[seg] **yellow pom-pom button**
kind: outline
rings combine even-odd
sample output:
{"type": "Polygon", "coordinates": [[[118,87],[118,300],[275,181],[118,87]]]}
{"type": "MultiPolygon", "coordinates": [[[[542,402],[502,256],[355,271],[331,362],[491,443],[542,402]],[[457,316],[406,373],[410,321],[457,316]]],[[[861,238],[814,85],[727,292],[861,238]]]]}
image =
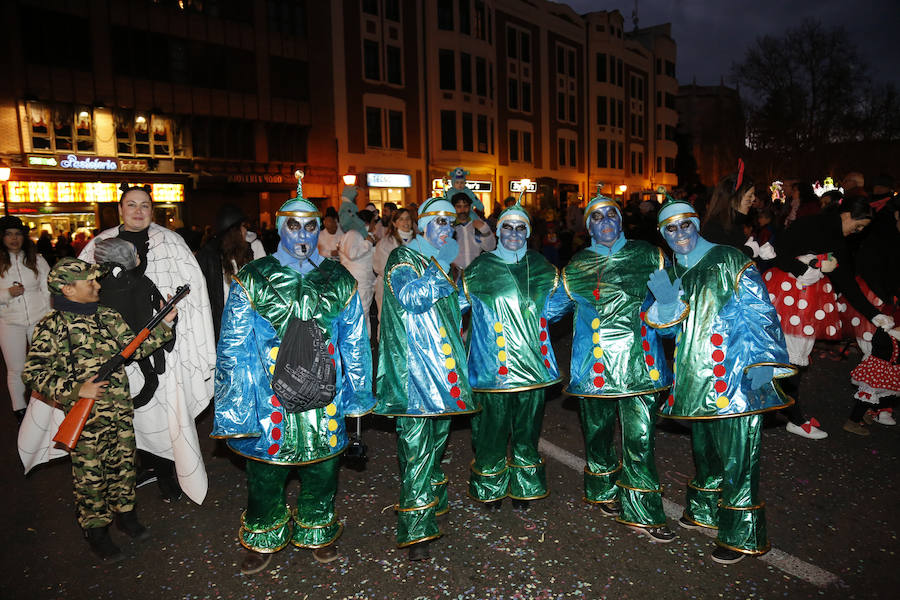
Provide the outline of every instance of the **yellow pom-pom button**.
{"type": "Polygon", "coordinates": [[[599,344],[600,340],[600,336],[598,332],[594,332],[592,338],[592,342],[595,344],[599,344]]]}
{"type": "Polygon", "coordinates": [[[447,336],[447,332],[445,328],[446,327],[441,326],[439,329],[439,335],[443,338],[445,338],[447,336]]]}
{"type": "Polygon", "coordinates": [[[507,355],[506,351],[502,350],[500,350],[497,355],[499,360],[499,361],[504,362],[507,360],[507,355]]]}
{"type": "Polygon", "coordinates": [[[494,325],[494,331],[497,333],[501,333],[503,329],[503,326],[501,322],[495,322],[494,325]]]}
{"type": "Polygon", "coordinates": [[[496,343],[498,347],[503,348],[505,345],[505,338],[501,336],[496,339],[496,343]]]}
{"type": "Polygon", "coordinates": [[[275,366],[276,365],[271,365],[269,368],[269,370],[270,374],[274,374],[275,366]]]}
{"type": "Polygon", "coordinates": [[[593,356],[598,359],[602,357],[603,356],[603,352],[602,348],[598,347],[594,347],[593,352],[593,356]]]}
{"type": "Polygon", "coordinates": [[[450,370],[454,369],[456,365],[456,361],[452,357],[445,359],[445,367],[449,370],[450,370]]]}
{"type": "Polygon", "coordinates": [[[331,435],[328,441],[328,442],[331,447],[335,447],[337,444],[337,439],[336,435],[331,435]]]}
{"type": "Polygon", "coordinates": [[[279,347],[273,347],[269,352],[269,356],[271,360],[276,361],[279,350],[279,347]]]}
{"type": "Polygon", "coordinates": [[[730,404],[730,400],[725,396],[721,396],[716,399],[716,404],[718,408],[722,409],[726,408],[730,404]]]}
{"type": "Polygon", "coordinates": [[[591,327],[596,330],[597,328],[598,330],[600,326],[600,322],[599,318],[594,318],[591,324],[591,327]]]}
{"type": "Polygon", "coordinates": [[[660,372],[656,369],[652,369],[649,373],[650,378],[654,381],[657,381],[660,377],[660,372]]]}
{"type": "Polygon", "coordinates": [[[328,416],[333,416],[336,414],[337,410],[336,403],[335,405],[333,402],[325,406],[325,411],[328,416]]]}
{"type": "Polygon", "coordinates": [[[450,355],[452,351],[452,347],[449,343],[445,343],[441,346],[442,352],[446,355],[450,355]]]}
{"type": "Polygon", "coordinates": [[[337,421],[333,419],[330,419],[327,424],[328,430],[333,432],[337,429],[338,425],[337,421]]]}

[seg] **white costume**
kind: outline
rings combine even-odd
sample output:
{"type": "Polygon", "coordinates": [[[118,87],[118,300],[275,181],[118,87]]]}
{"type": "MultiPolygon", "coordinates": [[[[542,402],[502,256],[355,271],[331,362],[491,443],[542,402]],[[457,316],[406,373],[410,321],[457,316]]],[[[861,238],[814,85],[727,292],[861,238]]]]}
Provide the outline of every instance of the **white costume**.
{"type": "MultiPolygon", "coordinates": [[[[149,246],[145,274],[157,287],[163,296],[173,295],[179,285],[190,284],[191,292],[179,302],[174,351],[166,353],[166,371],[160,377],[159,386],[149,403],[135,411],[134,420],[137,447],[175,462],[179,484],[190,499],[199,504],[205,499],[208,483],[194,420],[208,405],[213,395],[215,358],[215,346],[209,298],[204,277],[191,251],[179,235],[155,224],[149,226],[149,246]]],[[[42,402],[31,402],[19,434],[19,452],[27,473],[33,466],[67,453],[53,446],[51,440],[64,416],[62,412],[42,402]]],[[[94,241],[118,236],[119,226],[101,233],[83,249],[79,258],[94,263],[94,241]]],[[[131,390],[141,390],[143,378],[137,364],[125,366],[131,390]]]]}
{"type": "Polygon", "coordinates": [[[352,230],[345,233],[340,242],[339,248],[340,262],[356,279],[363,310],[368,324],[370,308],[374,293],[375,276],[373,270],[373,262],[374,248],[372,244],[357,231],[352,230]]]}
{"type": "Polygon", "coordinates": [[[319,235],[317,246],[319,254],[324,257],[333,258],[333,252],[337,250],[344,235],[345,235],[342,229],[338,226],[334,234],[329,233],[326,229],[322,228],[319,235]]]}

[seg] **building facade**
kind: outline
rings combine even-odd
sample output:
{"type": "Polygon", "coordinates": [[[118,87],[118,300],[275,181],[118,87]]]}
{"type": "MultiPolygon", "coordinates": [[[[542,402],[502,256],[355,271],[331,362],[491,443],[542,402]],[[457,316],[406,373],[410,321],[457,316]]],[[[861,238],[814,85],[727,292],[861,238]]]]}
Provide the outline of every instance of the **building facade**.
{"type": "Polygon", "coordinates": [[[628,32],[618,10],[577,14],[568,6],[545,0],[202,0],[13,0],[0,7],[9,33],[1,60],[9,77],[0,92],[0,158],[11,167],[9,212],[26,217],[32,226],[56,233],[78,227],[101,228],[117,223],[118,183],[152,183],[158,207],[157,222],[211,224],[220,205],[236,203],[253,219],[272,223],[274,211],[296,186],[295,171],[304,170],[304,194],[324,205],[338,206],[343,176],[355,175],[363,203],[413,205],[442,192],[448,172],[460,165],[469,171],[469,184],[491,213],[528,180],[524,203],[534,210],[563,209],[592,195],[601,181],[606,193],[632,196],[674,185],[675,47],[667,24],[628,32]]]}
{"type": "Polygon", "coordinates": [[[677,131],[685,140],[696,162],[700,182],[708,186],[714,186],[724,176],[737,170],[737,163],[742,151],[746,152],[745,137],[746,123],[738,90],[722,85],[714,86],[701,86],[692,84],[683,86],[679,90],[676,103],[680,119],[677,131]]]}

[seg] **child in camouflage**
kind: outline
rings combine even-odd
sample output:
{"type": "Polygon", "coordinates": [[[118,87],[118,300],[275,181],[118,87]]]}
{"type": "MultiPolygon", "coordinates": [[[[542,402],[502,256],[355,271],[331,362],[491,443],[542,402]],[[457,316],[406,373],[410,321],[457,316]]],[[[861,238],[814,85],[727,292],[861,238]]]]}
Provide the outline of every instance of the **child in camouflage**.
{"type": "MultiPolygon", "coordinates": [[[[103,364],[118,353],[120,348],[136,336],[117,311],[98,305],[100,285],[96,280],[104,274],[104,268],[73,258],[64,258],[51,269],[48,278],[53,310],[36,325],[31,347],[23,372],[23,381],[68,412],[79,397],[94,398],[96,402],[77,444],[71,453],[75,501],[79,523],[93,552],[103,560],[118,561],[124,557],[109,536],[109,526],[115,518],[117,527],[131,537],[140,541],[149,537],[146,528],[138,521],[135,509],[135,439],[132,421],[133,407],[124,368],[119,366],[106,381],[94,382],[93,376],[103,364]]],[[[135,359],[147,356],[172,337],[171,324],[178,312],[173,308],[134,354],[135,359]]]]}

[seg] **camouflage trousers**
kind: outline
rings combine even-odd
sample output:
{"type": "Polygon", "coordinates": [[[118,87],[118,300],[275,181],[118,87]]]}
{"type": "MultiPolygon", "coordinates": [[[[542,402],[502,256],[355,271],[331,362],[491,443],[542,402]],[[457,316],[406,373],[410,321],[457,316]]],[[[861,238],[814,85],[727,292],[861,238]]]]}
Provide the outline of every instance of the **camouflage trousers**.
{"type": "Polygon", "coordinates": [[[135,505],[135,484],[136,480],[135,459],[136,447],[130,398],[112,400],[108,395],[94,405],[93,414],[87,422],[77,445],[71,453],[75,503],[80,526],[85,529],[106,526],[112,522],[114,514],[132,511],[135,505]]]}

